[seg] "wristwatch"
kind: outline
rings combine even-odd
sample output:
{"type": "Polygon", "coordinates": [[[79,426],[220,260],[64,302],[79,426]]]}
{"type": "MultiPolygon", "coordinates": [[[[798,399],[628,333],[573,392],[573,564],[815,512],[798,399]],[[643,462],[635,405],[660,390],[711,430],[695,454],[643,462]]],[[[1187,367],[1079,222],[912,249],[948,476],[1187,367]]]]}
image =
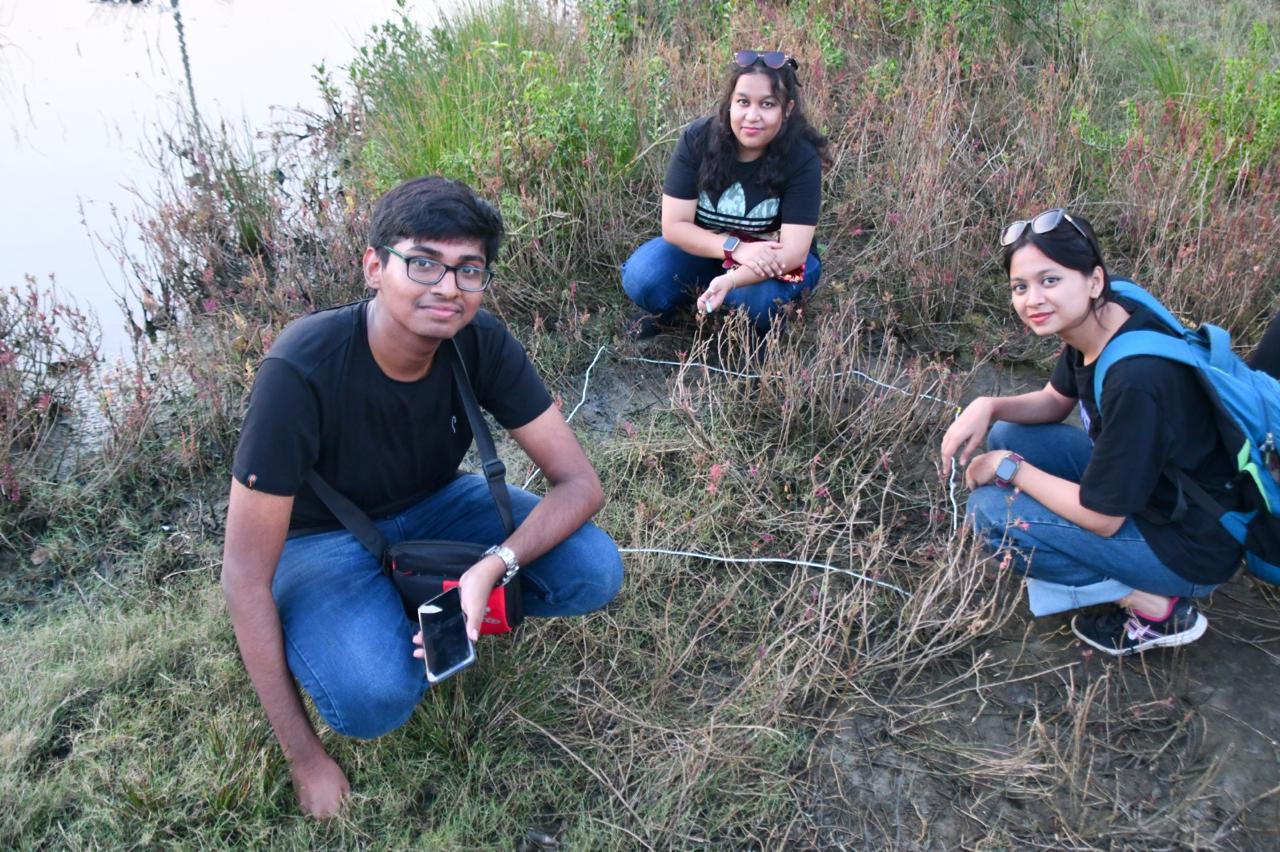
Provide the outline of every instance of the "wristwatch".
{"type": "Polygon", "coordinates": [[[1013,479],[1016,475],[1020,465],[1024,460],[1022,456],[1014,452],[1010,452],[998,463],[995,472],[995,482],[998,486],[1006,488],[1011,486],[1013,479]]]}
{"type": "Polygon", "coordinates": [[[727,269],[729,264],[735,263],[733,256],[733,252],[738,248],[741,243],[741,239],[736,236],[730,235],[724,242],[722,246],[727,269]]]}
{"type": "Polygon", "coordinates": [[[519,562],[511,549],[503,545],[494,545],[485,551],[482,558],[492,555],[498,556],[505,564],[506,570],[495,586],[505,586],[514,578],[520,568],[519,562]]]}

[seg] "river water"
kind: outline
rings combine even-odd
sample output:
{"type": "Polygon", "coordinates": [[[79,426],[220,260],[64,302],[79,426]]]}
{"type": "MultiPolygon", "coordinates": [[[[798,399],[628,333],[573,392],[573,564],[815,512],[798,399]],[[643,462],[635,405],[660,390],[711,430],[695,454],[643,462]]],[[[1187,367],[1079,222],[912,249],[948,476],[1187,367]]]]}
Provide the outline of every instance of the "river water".
{"type": "MultiPolygon", "coordinates": [[[[104,244],[119,242],[135,253],[138,245],[131,215],[157,180],[145,152],[162,130],[176,128],[189,115],[190,105],[172,0],[145,0],[141,3],[80,0],[0,0],[0,288],[21,285],[26,275],[49,282],[99,318],[107,357],[126,354],[129,341],[118,300],[127,290],[126,275],[104,244]]],[[[321,107],[314,66],[324,62],[336,82],[345,81],[343,70],[372,26],[400,13],[393,0],[178,0],[189,60],[191,84],[201,118],[210,126],[225,121],[265,148],[264,136],[290,109],[321,107]]],[[[425,24],[447,3],[421,0],[408,6],[407,14],[425,24]]]]}

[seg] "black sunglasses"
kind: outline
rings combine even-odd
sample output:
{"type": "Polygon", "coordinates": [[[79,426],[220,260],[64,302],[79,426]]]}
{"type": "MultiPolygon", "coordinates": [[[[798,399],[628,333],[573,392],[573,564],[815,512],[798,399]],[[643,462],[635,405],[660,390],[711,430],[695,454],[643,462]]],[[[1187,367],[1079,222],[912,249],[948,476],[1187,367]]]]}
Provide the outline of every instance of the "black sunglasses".
{"type": "Polygon", "coordinates": [[[1062,208],[1054,208],[1043,212],[1028,220],[1018,220],[1006,226],[1001,232],[1000,241],[1001,246],[1009,246],[1018,240],[1025,232],[1029,225],[1033,234],[1043,234],[1052,231],[1059,226],[1063,220],[1067,221],[1086,241],[1096,251],[1093,241],[1075,220],[1062,208]]]}
{"type": "Polygon", "coordinates": [[[776,70],[788,65],[793,69],[798,69],[798,61],[781,51],[771,51],[739,50],[734,53],[734,61],[739,67],[748,68],[760,61],[768,67],[776,70]]]}

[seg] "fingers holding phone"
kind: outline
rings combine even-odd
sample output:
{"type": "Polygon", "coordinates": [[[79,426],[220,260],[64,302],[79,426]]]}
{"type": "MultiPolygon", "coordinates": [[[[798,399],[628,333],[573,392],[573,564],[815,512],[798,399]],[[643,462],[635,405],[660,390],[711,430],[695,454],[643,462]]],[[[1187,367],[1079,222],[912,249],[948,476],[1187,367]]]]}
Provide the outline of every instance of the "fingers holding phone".
{"type": "MultiPolygon", "coordinates": [[[[472,665],[476,659],[474,644],[468,629],[468,618],[462,607],[461,587],[454,587],[421,605],[418,609],[420,631],[413,642],[422,646],[421,655],[425,663],[427,681],[434,684],[472,665]]],[[[414,656],[419,656],[420,652],[415,650],[414,656]]]]}

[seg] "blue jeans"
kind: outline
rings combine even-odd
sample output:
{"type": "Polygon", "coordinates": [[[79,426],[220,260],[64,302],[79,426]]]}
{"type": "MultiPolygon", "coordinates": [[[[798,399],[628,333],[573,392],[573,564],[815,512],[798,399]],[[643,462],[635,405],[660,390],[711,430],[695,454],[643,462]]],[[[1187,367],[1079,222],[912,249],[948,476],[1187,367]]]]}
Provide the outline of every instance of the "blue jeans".
{"type": "MultiPolygon", "coordinates": [[[[375,559],[346,529],[288,539],[273,578],[272,592],[282,622],[288,666],[327,724],[339,733],[360,738],[375,738],[404,724],[428,688],[423,662],[412,656],[417,625],[408,620],[398,593],[375,559]]],[[[622,581],[622,562],[612,538],[588,522],[559,545],[521,570],[525,615],[540,617],[579,615],[604,607],[618,592],[622,581]]],[[[484,478],[467,473],[400,514],[377,520],[377,526],[390,543],[413,539],[446,539],[496,545],[506,537],[484,478]]],[[[520,524],[540,498],[508,485],[515,522],[520,524]]]]}
{"type": "MultiPolygon", "coordinates": [[[[722,260],[694,256],[668,243],[661,237],[656,237],[638,248],[624,264],[621,271],[623,288],[629,298],[644,310],[659,315],[659,319],[669,321],[679,308],[696,300],[712,279],[725,272],[722,260]]],[[[788,302],[795,301],[818,284],[822,266],[816,255],[811,252],[807,257],[803,282],[796,285],[771,278],[756,284],[734,288],[723,301],[726,309],[740,307],[746,311],[758,330],[767,331],[775,317],[788,302]]]]}
{"type": "MultiPolygon", "coordinates": [[[[1201,597],[1216,587],[1193,584],[1162,563],[1150,548],[1132,518],[1128,518],[1114,535],[1105,538],[1057,515],[1026,494],[988,484],[972,492],[966,509],[975,529],[993,549],[1007,548],[1015,566],[1026,574],[1031,612],[1037,616],[1119,600],[1135,589],[1167,596],[1201,597]]],[[[1083,430],[1066,424],[1021,425],[997,421],[988,437],[989,448],[1015,451],[1040,470],[1076,483],[1081,479],[1092,453],[1092,444],[1083,430]]]]}

